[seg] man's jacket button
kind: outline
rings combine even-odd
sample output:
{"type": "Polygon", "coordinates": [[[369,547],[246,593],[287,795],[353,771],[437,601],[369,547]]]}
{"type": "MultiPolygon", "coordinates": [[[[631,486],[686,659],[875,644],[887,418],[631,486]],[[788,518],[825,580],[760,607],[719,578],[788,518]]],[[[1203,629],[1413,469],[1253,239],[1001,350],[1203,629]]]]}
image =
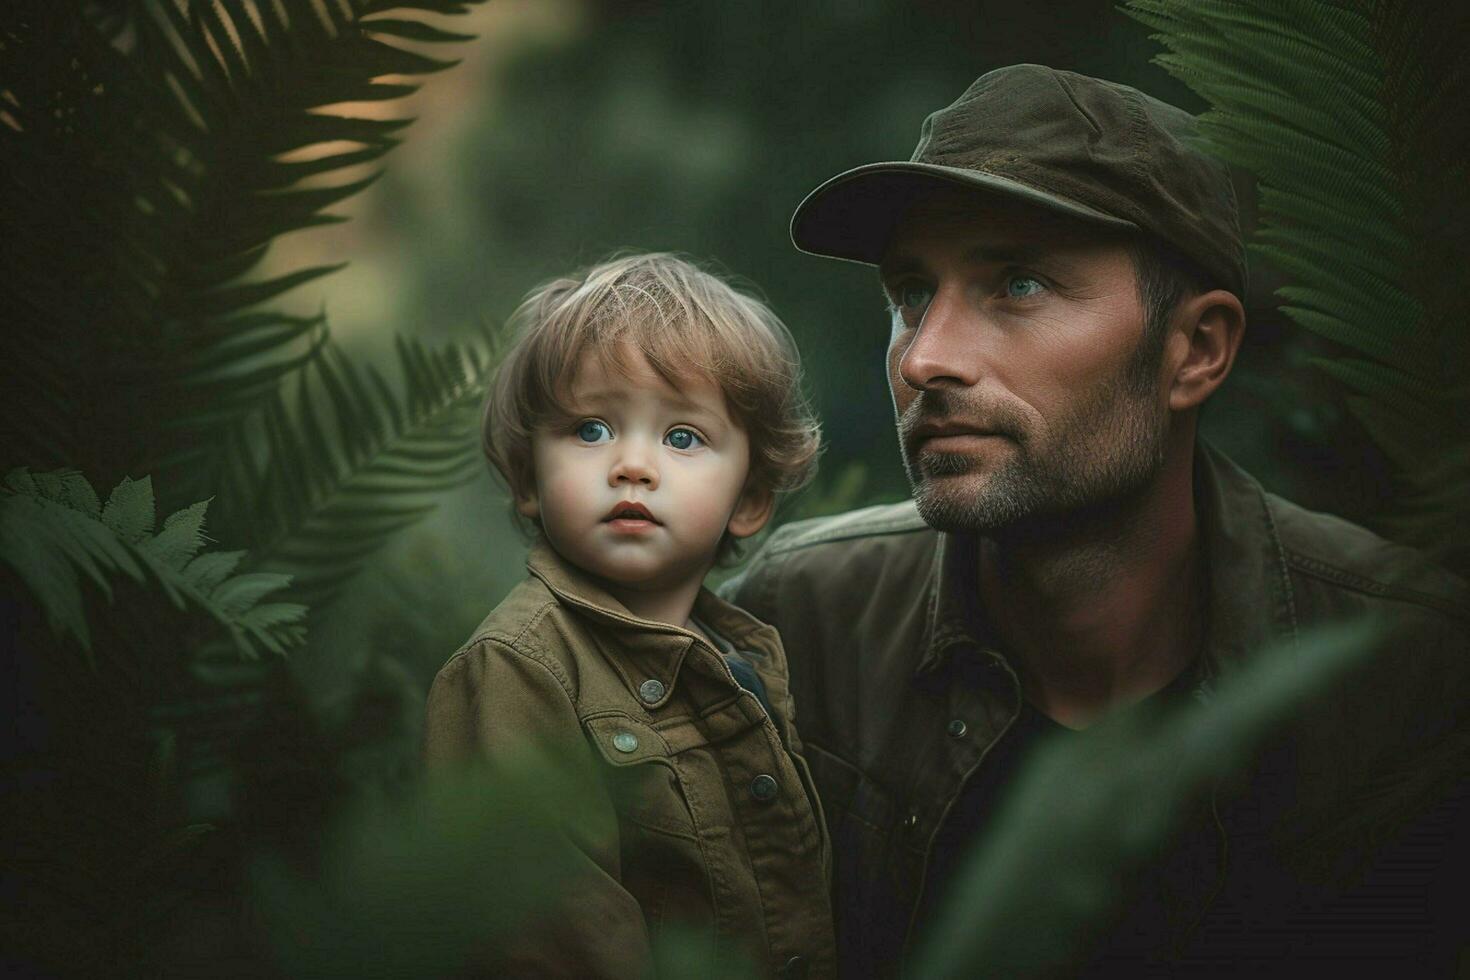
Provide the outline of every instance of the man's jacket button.
{"type": "Polygon", "coordinates": [[[777,975],[783,980],[804,980],[808,973],[808,961],[803,957],[798,955],[790,958],[779,970],[777,975]]]}
{"type": "Polygon", "coordinates": [[[964,736],[968,730],[967,724],[961,719],[954,719],[949,722],[946,729],[948,734],[952,737],[959,738],[964,736]]]}
{"type": "Polygon", "coordinates": [[[750,791],[753,798],[761,802],[769,802],[775,799],[778,792],[778,784],[774,777],[768,774],[760,774],[753,779],[750,785],[750,791]]]}
{"type": "Polygon", "coordinates": [[[622,731],[615,734],[612,741],[615,748],[619,751],[625,753],[630,753],[636,750],[638,746],[638,739],[632,732],[622,731]]]}
{"type": "Polygon", "coordinates": [[[642,683],[639,688],[639,695],[644,703],[651,705],[662,699],[665,693],[665,685],[657,679],[651,678],[642,683]]]}

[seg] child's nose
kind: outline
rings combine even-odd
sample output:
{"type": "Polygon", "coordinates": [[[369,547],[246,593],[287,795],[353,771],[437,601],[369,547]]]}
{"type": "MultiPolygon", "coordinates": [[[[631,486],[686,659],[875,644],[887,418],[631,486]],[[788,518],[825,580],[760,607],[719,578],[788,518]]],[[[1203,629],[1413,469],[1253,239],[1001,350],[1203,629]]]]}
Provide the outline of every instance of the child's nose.
{"type": "Polygon", "coordinates": [[[651,452],[636,440],[629,440],[624,443],[624,451],[620,453],[609,473],[609,484],[615,487],[626,484],[642,486],[650,490],[657,489],[659,480],[657,468],[651,452]]]}

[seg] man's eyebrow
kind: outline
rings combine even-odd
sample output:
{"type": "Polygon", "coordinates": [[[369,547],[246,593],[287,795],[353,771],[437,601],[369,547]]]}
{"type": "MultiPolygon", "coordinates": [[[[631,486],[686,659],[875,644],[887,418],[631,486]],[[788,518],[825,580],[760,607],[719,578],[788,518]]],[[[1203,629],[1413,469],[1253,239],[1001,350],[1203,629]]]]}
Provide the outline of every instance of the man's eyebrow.
{"type": "MultiPolygon", "coordinates": [[[[1051,254],[1051,250],[1033,245],[1013,243],[1001,244],[982,244],[969,248],[964,255],[966,261],[977,264],[1007,265],[1012,264],[1030,265],[1043,261],[1051,254]]],[[[923,261],[914,256],[904,253],[898,253],[881,261],[879,265],[879,275],[885,282],[906,274],[921,274],[927,271],[923,261]]]]}
{"type": "Polygon", "coordinates": [[[1020,244],[990,245],[980,244],[965,252],[967,261],[992,264],[1030,264],[1040,261],[1047,253],[1046,249],[1020,244]]]}
{"type": "Polygon", "coordinates": [[[900,253],[883,259],[879,264],[878,269],[880,277],[886,285],[887,281],[905,274],[925,272],[925,268],[922,262],[914,256],[900,253]]]}

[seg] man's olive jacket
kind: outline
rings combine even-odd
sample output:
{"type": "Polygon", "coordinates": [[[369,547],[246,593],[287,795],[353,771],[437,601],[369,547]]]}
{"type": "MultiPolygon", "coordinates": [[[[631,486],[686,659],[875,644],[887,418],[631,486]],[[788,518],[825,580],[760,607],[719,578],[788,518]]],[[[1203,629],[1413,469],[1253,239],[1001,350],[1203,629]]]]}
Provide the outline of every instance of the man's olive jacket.
{"type": "MultiPolygon", "coordinates": [[[[1195,462],[1196,512],[1207,573],[1205,637],[1196,696],[1207,698],[1242,664],[1266,649],[1288,657],[1295,641],[1316,626],[1364,613],[1383,612],[1395,622],[1394,638],[1369,665],[1302,708],[1249,770],[1217,793],[1160,871],[1173,889],[1155,962],[1244,963],[1250,957],[1393,955],[1436,941],[1436,916],[1451,914],[1423,893],[1431,873],[1400,881],[1404,922],[1384,923],[1371,896],[1354,923],[1352,874],[1413,816],[1462,789],[1467,763],[1467,594],[1460,580],[1425,566],[1420,556],[1337,518],[1312,513],[1270,494],[1223,456],[1202,447],[1195,462]]],[[[721,591],[781,631],[806,750],[832,832],[838,940],[844,976],[892,975],[927,923],[915,922],[937,829],[959,793],[1018,714],[1021,683],[987,633],[978,607],[975,540],[933,531],[908,502],[792,524],[777,531],[746,572],[721,591]]],[[[1416,871],[1433,871],[1444,857],[1436,839],[1416,871]]]]}
{"type": "Polygon", "coordinates": [[[529,578],[516,587],[437,674],[429,695],[423,748],[430,769],[487,765],[503,787],[525,786],[529,766],[532,792],[552,809],[553,843],[539,845],[555,900],[532,912],[510,940],[490,942],[482,965],[491,976],[637,979],[651,975],[652,953],[661,940],[693,941],[745,960],[759,976],[832,977],[836,969],[829,885],[829,841],[792,719],[784,653],[777,632],[703,589],[694,606],[694,616],[732,644],[753,667],[776,716],[769,716],[757,696],[737,683],[725,661],[704,637],[682,628],[639,618],[541,542],[528,557],[529,578]]]}

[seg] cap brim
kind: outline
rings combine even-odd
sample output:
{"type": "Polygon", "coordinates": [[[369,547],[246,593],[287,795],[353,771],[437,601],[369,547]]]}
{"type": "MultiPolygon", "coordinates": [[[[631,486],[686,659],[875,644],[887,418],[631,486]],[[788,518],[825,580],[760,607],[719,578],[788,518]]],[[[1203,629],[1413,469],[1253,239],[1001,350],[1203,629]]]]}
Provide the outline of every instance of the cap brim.
{"type": "Polygon", "coordinates": [[[878,265],[900,219],[918,199],[940,187],[962,186],[995,193],[1096,224],[1127,229],[1138,228],[1134,223],[1004,177],[966,169],[906,161],[868,164],[836,175],[808,194],[793,214],[790,231],[793,244],[806,253],[878,265]]]}

